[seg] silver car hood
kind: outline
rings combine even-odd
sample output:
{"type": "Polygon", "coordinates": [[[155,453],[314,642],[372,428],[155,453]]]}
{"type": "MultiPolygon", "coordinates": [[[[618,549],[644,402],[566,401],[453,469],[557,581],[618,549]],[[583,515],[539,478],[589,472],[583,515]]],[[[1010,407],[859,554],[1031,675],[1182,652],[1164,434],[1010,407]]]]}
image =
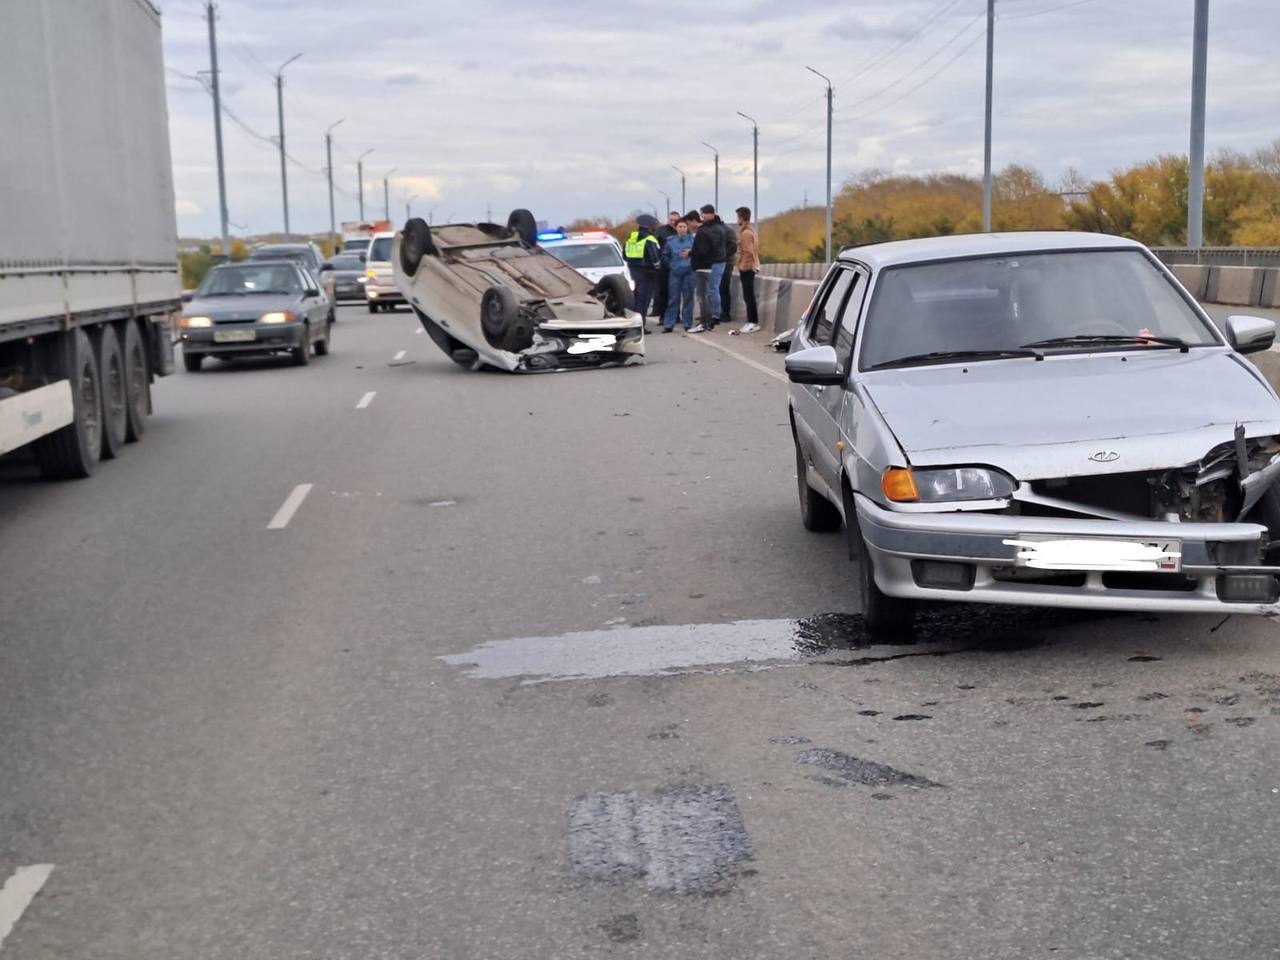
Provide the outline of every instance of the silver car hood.
{"type": "Polygon", "coordinates": [[[1019,480],[1160,469],[1194,463],[1216,444],[1232,440],[1236,423],[1243,423],[1249,437],[1280,434],[1280,400],[1247,360],[1226,349],[1194,349],[1188,353],[1162,349],[1145,353],[1123,352],[978,362],[970,365],[926,366],[864,373],[863,385],[913,465],[984,464],[1000,467],[1019,480]]]}
{"type": "Polygon", "coordinates": [[[208,316],[216,322],[230,320],[255,320],[265,312],[288,310],[296,307],[300,299],[298,294],[249,294],[195,298],[185,305],[183,312],[189,316],[208,316]]]}

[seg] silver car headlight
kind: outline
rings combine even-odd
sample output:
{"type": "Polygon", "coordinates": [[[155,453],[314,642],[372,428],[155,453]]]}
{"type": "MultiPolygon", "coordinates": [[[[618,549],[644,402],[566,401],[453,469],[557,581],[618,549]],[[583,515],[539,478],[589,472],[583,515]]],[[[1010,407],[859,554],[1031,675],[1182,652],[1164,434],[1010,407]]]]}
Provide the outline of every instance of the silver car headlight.
{"type": "Polygon", "coordinates": [[[1015,482],[1007,475],[997,470],[979,467],[950,467],[915,470],[904,468],[890,468],[882,475],[882,490],[887,499],[893,502],[913,502],[932,503],[958,501],[1006,499],[1014,493],[1015,482]]]}

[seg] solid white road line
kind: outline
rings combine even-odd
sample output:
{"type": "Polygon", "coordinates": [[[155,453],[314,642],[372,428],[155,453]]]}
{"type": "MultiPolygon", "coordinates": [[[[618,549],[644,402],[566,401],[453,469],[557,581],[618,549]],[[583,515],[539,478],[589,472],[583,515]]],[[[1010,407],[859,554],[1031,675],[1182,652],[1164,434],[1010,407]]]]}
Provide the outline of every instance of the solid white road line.
{"type": "Polygon", "coordinates": [[[692,335],[685,338],[720,351],[769,376],[784,383],[789,383],[788,378],[783,374],[759,362],[745,356],[736,351],[707,338],[710,335],[692,335]]]}
{"type": "Polygon", "coordinates": [[[52,863],[19,867],[0,889],[0,947],[33,899],[41,889],[54,869],[52,863]]]}
{"type": "Polygon", "coordinates": [[[286,527],[311,490],[313,485],[308,483],[297,485],[268,524],[267,529],[282,529],[286,527]]]}
{"type": "Polygon", "coordinates": [[[371,403],[376,395],[376,391],[370,391],[363,395],[356,405],[356,409],[363,409],[368,407],[371,403]]]}
{"type": "Polygon", "coordinates": [[[402,359],[406,356],[407,350],[400,350],[393,356],[393,361],[398,361],[402,359]]]}

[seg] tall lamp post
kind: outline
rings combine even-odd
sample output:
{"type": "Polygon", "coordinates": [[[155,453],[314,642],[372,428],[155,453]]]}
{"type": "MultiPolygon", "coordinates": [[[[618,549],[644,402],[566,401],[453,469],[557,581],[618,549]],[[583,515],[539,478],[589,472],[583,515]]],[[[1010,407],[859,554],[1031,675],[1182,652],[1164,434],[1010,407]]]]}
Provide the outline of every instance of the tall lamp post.
{"type": "Polygon", "coordinates": [[[664,197],[665,204],[666,210],[666,214],[668,218],[671,211],[670,199],[671,200],[670,196],[663,191],[659,190],[657,192],[664,197]]]}
{"type": "Polygon", "coordinates": [[[827,137],[826,160],[826,199],[825,222],[825,262],[830,265],[832,258],[832,208],[831,193],[832,171],[832,128],[833,106],[833,92],[830,78],[806,65],[806,70],[813,73],[826,82],[827,88],[827,137]]]}
{"type": "Polygon", "coordinates": [[[326,129],[324,137],[326,146],[328,189],[330,229],[331,242],[334,254],[338,251],[335,217],[333,181],[332,148],[332,132],[334,128],[344,122],[344,118],[337,121],[326,129]]]}
{"type": "Polygon", "coordinates": [[[757,246],[759,243],[760,230],[759,226],[760,216],[758,196],[758,125],[757,120],[738,110],[737,115],[751,122],[753,129],[753,202],[752,207],[754,220],[756,225],[757,246]]]}
{"type": "Polygon", "coordinates": [[[384,219],[390,222],[389,193],[389,176],[399,168],[393,168],[384,174],[383,180],[384,194],[384,219]]]}
{"type": "Polygon", "coordinates": [[[282,187],[283,216],[284,232],[286,241],[291,239],[289,215],[284,119],[282,90],[283,82],[283,70],[303,55],[298,53],[281,64],[275,73],[278,115],[278,133],[282,187]]]}
{"type": "Polygon", "coordinates": [[[372,147],[360,155],[357,159],[359,218],[362,223],[365,218],[363,200],[363,159],[373,152],[372,147]]]}
{"type": "Polygon", "coordinates": [[[682,169],[671,163],[672,168],[676,170],[680,174],[681,180],[681,200],[680,211],[683,216],[687,209],[686,198],[686,174],[682,169]]]}
{"type": "Polygon", "coordinates": [[[703,140],[702,144],[712,150],[714,155],[714,187],[713,202],[716,208],[717,215],[719,212],[718,185],[719,179],[719,158],[718,149],[703,140]]]}

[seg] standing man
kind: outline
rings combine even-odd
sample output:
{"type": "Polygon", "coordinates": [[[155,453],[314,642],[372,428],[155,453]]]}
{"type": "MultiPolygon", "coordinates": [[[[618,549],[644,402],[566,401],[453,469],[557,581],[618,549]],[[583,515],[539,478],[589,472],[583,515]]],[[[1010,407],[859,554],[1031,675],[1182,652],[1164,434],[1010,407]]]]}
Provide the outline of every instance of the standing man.
{"type": "Polygon", "coordinates": [[[754,283],[759,264],[756,233],[751,221],[751,210],[746,207],[738,207],[736,211],[738,227],[738,244],[737,263],[742,289],[742,295],[747,317],[746,322],[735,332],[739,334],[753,333],[759,330],[758,315],[754,283]]]}
{"type": "MultiPolygon", "coordinates": [[[[665,254],[661,259],[656,278],[653,297],[653,313],[659,318],[665,317],[669,289],[670,271],[665,254]]],[[[665,251],[667,241],[677,234],[677,226],[682,220],[681,214],[677,211],[668,211],[668,223],[659,227],[655,232],[660,251],[665,251]]]]}
{"type": "Polygon", "coordinates": [[[648,313],[653,286],[661,259],[661,248],[652,230],[657,226],[657,221],[649,214],[641,214],[636,218],[637,228],[631,232],[624,247],[624,255],[633,283],[635,298],[635,308],[643,320],[648,313]]]}
{"type": "Polygon", "coordinates": [[[701,209],[701,215],[694,213],[689,214],[700,222],[695,235],[691,258],[696,277],[697,293],[701,316],[698,324],[689,332],[698,333],[710,331],[720,314],[720,298],[719,285],[724,266],[724,254],[725,242],[723,224],[719,222],[713,204],[706,204],[701,209]]]}
{"type": "Polygon", "coordinates": [[[721,309],[717,322],[728,323],[732,316],[731,291],[731,279],[737,257],[738,245],[737,234],[733,226],[724,223],[717,214],[716,220],[721,226],[724,231],[725,239],[725,252],[724,269],[720,282],[720,288],[721,309]]]}

